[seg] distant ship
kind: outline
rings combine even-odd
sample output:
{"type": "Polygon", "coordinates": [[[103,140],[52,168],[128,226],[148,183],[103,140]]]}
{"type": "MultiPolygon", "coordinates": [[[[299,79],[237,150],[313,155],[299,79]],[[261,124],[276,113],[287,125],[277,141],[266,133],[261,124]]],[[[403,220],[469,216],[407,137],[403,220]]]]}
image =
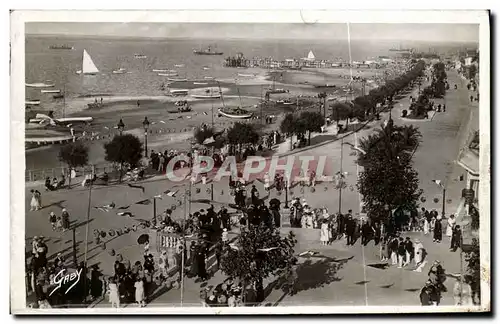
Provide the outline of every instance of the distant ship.
{"type": "Polygon", "coordinates": [[[57,49],[72,50],[75,48],[69,45],[50,45],[49,48],[50,49],[59,50],[57,49]]]}
{"type": "Polygon", "coordinates": [[[401,48],[401,45],[399,48],[395,48],[389,49],[389,51],[394,52],[410,52],[413,50],[410,48],[401,48]]]}
{"type": "Polygon", "coordinates": [[[210,46],[207,49],[203,50],[193,50],[193,53],[197,55],[223,55],[223,52],[213,51],[210,46]]]}

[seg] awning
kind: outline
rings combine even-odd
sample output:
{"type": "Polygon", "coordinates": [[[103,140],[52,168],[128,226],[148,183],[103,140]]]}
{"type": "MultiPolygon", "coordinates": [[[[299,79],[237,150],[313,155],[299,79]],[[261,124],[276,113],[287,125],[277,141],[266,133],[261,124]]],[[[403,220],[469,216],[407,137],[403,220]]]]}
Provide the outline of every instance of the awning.
{"type": "Polygon", "coordinates": [[[457,163],[459,165],[466,170],[466,171],[475,176],[479,176],[479,157],[474,153],[468,149],[466,149],[462,151],[462,152],[459,156],[457,163]]]}

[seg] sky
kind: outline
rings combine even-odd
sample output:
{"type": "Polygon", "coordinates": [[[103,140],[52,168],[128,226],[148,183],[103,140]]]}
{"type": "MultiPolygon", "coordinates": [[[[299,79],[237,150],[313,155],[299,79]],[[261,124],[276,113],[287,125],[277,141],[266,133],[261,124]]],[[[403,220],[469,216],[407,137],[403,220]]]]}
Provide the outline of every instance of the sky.
{"type": "MultiPolygon", "coordinates": [[[[253,24],[249,23],[94,23],[32,22],[26,23],[25,34],[83,36],[166,38],[187,38],[210,39],[232,38],[247,39],[345,39],[347,35],[347,24],[294,24],[284,23],[280,24],[258,23],[253,24]]],[[[369,39],[373,41],[380,40],[399,40],[437,42],[479,42],[479,24],[390,24],[350,24],[351,40],[360,40],[369,39]]]]}

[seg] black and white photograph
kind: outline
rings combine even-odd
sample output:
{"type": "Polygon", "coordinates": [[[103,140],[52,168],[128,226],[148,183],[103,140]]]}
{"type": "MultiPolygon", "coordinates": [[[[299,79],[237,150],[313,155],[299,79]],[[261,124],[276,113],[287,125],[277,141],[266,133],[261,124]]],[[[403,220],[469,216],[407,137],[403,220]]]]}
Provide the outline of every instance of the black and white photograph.
{"type": "Polygon", "coordinates": [[[191,16],[159,11],[143,12],[108,12],[28,11],[11,11],[11,259],[11,313],[16,314],[112,314],[172,313],[199,314],[298,313],[403,313],[490,312],[490,36],[488,11],[406,11],[385,15],[381,12],[293,12],[263,11],[261,16],[242,11],[223,15],[215,11],[193,12],[191,16]]]}

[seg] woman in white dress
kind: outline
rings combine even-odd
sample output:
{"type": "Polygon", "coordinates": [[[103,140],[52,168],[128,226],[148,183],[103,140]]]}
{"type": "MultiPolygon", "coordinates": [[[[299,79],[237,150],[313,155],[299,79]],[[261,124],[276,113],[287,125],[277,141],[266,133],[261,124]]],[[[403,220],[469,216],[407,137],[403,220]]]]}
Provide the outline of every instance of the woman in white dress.
{"type": "Polygon", "coordinates": [[[320,234],[320,240],[322,245],[327,245],[330,239],[329,234],[330,234],[329,230],[328,221],[325,219],[324,219],[321,225],[320,234]]]}
{"type": "Polygon", "coordinates": [[[454,228],[456,223],[456,219],[454,215],[453,214],[448,218],[447,222],[446,235],[447,236],[451,238],[453,233],[453,228],[454,228]]]}
{"type": "Polygon", "coordinates": [[[30,211],[33,211],[38,210],[39,206],[37,196],[34,190],[33,189],[31,190],[32,198],[30,204],[30,211]]]}
{"type": "Polygon", "coordinates": [[[270,187],[270,177],[268,172],[266,172],[264,176],[264,189],[267,191],[269,191],[270,187]]]}
{"type": "Polygon", "coordinates": [[[144,283],[142,279],[138,277],[134,285],[135,289],[135,297],[137,304],[138,302],[139,307],[144,307],[145,305],[144,283]]]}

